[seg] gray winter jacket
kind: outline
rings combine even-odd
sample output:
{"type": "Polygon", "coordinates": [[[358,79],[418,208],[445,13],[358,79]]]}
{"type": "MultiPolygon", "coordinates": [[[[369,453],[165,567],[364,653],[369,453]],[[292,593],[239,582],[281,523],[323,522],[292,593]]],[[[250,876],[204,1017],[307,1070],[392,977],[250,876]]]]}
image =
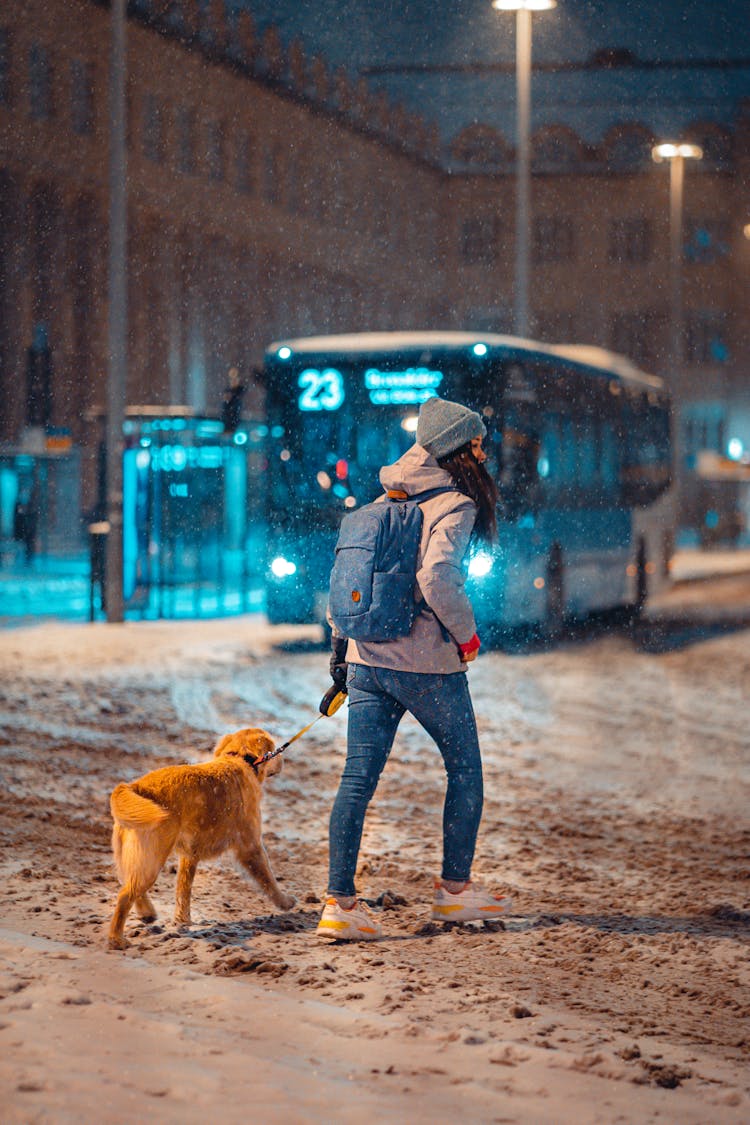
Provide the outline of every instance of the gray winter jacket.
{"type": "MultiPolygon", "coordinates": [[[[467,670],[457,646],[471,641],[476,629],[472,607],[464,589],[464,574],[462,565],[476,517],[476,506],[470,498],[459,492],[446,492],[427,500],[422,504],[423,526],[417,572],[418,595],[427,603],[417,617],[409,635],[389,641],[376,643],[349,640],[346,657],[349,662],[406,671],[430,673],[453,673],[467,670]]],[[[415,443],[396,463],[381,469],[380,480],[384,488],[404,491],[410,495],[440,486],[453,485],[452,478],[423,447],[415,443]]]]}

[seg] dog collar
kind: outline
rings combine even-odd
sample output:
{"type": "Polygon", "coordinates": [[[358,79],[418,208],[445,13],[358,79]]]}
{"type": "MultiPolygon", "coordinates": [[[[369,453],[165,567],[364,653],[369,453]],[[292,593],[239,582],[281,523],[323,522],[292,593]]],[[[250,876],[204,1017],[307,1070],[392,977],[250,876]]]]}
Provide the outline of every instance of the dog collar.
{"type": "Polygon", "coordinates": [[[257,769],[268,761],[282,753],[286,746],[281,746],[265,752],[261,757],[253,758],[249,755],[243,755],[245,761],[257,772],[257,769]]]}

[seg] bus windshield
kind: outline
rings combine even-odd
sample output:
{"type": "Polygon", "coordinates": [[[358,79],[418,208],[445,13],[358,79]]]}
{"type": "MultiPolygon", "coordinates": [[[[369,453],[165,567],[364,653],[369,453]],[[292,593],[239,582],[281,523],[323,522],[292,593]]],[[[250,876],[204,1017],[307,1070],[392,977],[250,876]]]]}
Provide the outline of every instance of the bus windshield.
{"type": "Polygon", "coordinates": [[[275,524],[295,520],[295,511],[304,506],[312,519],[337,524],[343,512],[375,498],[381,491],[379,471],[383,465],[393,463],[414,443],[419,404],[439,391],[441,396],[460,398],[470,373],[463,356],[445,358],[426,353],[417,356],[391,355],[386,358],[302,355],[267,365],[271,510],[275,524]]]}

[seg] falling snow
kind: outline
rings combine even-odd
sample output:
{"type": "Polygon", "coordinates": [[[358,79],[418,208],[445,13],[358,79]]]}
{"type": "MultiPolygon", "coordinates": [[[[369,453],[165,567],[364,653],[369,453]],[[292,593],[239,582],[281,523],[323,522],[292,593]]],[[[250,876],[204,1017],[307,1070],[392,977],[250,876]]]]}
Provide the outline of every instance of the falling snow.
{"type": "Polygon", "coordinates": [[[2,884],[0,1026],[5,1120],[223,1121],[441,1120],[565,1122],[624,1121],[737,1122],[748,1119],[747,1074],[750,785],[746,690],[750,674],[750,576],[732,573],[713,580],[677,583],[634,634],[608,629],[572,636],[556,647],[486,651],[470,670],[485,765],[487,796],[476,871],[490,886],[515,892],[514,912],[505,930],[440,929],[428,921],[433,877],[437,870],[443,779],[436,750],[418,725],[406,720],[368,816],[358,872],[359,889],[382,918],[385,940],[367,948],[319,946],[313,934],[325,889],[327,821],[345,751],[345,713],[320,721],[286,753],[284,771],[269,783],[264,805],[265,840],[274,868],[299,905],[278,915],[226,860],[198,869],[192,928],[179,931],[171,921],[175,870],[168,865],[156,885],[157,923],[129,920],[125,953],[106,952],[106,930],[117,889],[109,849],[108,795],[114,785],[165,763],[203,760],[218,734],[245,725],[262,725],[280,742],[311,721],[327,682],[327,658],[313,627],[270,627],[259,614],[206,622],[31,626],[2,634],[2,884]]]}

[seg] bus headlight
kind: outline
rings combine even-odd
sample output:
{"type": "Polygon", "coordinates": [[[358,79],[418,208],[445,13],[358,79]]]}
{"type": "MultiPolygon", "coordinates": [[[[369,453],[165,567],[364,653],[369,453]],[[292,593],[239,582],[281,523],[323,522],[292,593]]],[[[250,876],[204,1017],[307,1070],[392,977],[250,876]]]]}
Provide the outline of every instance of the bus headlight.
{"type": "Polygon", "coordinates": [[[297,567],[295,563],[281,556],[277,556],[270,564],[270,568],[273,574],[278,578],[290,577],[296,573],[297,567]]]}
{"type": "Polygon", "coordinates": [[[468,564],[468,572],[471,577],[478,578],[484,577],[490,573],[493,565],[493,560],[491,556],[484,552],[479,552],[473,555],[468,564]]]}

